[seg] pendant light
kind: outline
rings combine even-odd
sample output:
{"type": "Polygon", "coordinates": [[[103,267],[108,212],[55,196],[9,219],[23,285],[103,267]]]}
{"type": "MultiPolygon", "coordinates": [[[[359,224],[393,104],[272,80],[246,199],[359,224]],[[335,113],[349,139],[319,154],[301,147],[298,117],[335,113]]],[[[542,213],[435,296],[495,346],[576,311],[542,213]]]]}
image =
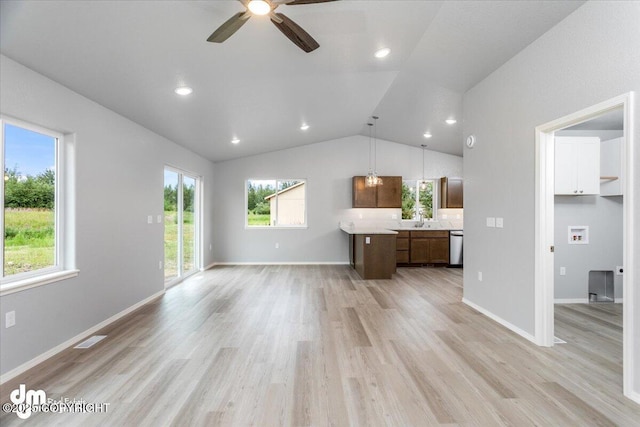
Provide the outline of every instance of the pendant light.
{"type": "Polygon", "coordinates": [[[374,180],[374,185],[379,186],[383,185],[383,183],[382,179],[378,176],[377,171],[377,121],[379,117],[377,116],[371,116],[374,121],[374,168],[373,172],[374,180]]]}
{"type": "Polygon", "coordinates": [[[372,131],[373,123],[366,123],[369,127],[369,167],[365,183],[366,187],[372,187],[376,185],[376,177],[373,171],[372,164],[372,131]]]}
{"type": "Polygon", "coordinates": [[[425,144],[421,144],[422,150],[422,180],[420,184],[420,189],[425,190],[427,186],[427,183],[425,177],[425,152],[427,145],[425,144]]]}

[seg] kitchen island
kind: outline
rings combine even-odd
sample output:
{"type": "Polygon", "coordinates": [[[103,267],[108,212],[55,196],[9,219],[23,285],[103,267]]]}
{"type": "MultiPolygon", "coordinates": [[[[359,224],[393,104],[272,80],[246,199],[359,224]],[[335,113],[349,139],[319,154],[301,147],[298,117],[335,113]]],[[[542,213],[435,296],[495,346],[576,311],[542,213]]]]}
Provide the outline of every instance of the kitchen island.
{"type": "Polygon", "coordinates": [[[366,280],[373,279],[391,279],[392,275],[396,270],[396,238],[397,232],[382,228],[364,228],[341,226],[340,229],[349,235],[349,246],[350,262],[360,277],[366,280]]]}

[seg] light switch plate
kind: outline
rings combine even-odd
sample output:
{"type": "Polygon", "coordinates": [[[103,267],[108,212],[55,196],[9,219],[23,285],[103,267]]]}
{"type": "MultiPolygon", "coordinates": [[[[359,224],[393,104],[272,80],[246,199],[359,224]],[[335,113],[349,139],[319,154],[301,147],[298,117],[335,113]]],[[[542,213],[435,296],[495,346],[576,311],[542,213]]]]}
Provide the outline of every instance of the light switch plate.
{"type": "Polygon", "coordinates": [[[365,244],[370,244],[371,242],[371,238],[369,237],[365,237],[365,244]]]}
{"type": "Polygon", "coordinates": [[[148,215],[147,220],[148,224],[153,224],[153,217],[152,215],[148,215]]]}
{"type": "Polygon", "coordinates": [[[559,271],[560,276],[565,276],[566,274],[566,268],[564,267],[560,267],[560,273],[559,271]]]}
{"type": "Polygon", "coordinates": [[[16,323],[15,311],[9,311],[11,312],[7,312],[5,316],[5,328],[9,328],[14,326],[16,323]]]}
{"type": "Polygon", "coordinates": [[[496,224],[495,224],[497,228],[503,228],[504,221],[503,218],[496,218],[496,224]]]}
{"type": "Polygon", "coordinates": [[[495,217],[487,217],[486,220],[486,226],[492,228],[494,228],[496,225],[496,221],[495,217]]]}

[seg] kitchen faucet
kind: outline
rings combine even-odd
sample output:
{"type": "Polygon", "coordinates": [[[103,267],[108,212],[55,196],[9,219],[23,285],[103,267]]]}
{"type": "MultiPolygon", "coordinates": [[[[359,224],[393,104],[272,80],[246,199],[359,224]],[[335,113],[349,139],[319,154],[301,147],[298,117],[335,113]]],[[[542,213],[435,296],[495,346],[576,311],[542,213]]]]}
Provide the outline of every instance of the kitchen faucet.
{"type": "Polygon", "coordinates": [[[421,208],[418,212],[419,216],[419,221],[415,225],[416,228],[419,228],[424,226],[424,212],[421,208]]]}

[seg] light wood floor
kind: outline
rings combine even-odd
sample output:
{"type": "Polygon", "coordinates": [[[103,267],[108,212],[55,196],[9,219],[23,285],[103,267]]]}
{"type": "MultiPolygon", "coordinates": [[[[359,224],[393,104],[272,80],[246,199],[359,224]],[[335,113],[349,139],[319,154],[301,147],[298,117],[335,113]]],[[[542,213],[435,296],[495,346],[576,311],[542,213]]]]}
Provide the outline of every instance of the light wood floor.
{"type": "MultiPolygon", "coordinates": [[[[65,397],[110,404],[107,414],[33,414],[26,425],[97,426],[226,425],[253,426],[420,426],[443,425],[486,426],[539,426],[640,425],[640,406],[622,396],[621,305],[557,306],[556,311],[556,335],[569,343],[540,349],[461,303],[462,271],[454,269],[400,268],[392,281],[361,281],[348,266],[246,266],[214,268],[171,289],[162,297],[99,332],[109,337],[89,350],[67,350],[1,387],[2,402],[7,402],[9,392],[24,382],[29,389],[43,389],[51,398],[65,397]]],[[[2,414],[1,425],[20,425],[15,414],[2,414]]]]}

